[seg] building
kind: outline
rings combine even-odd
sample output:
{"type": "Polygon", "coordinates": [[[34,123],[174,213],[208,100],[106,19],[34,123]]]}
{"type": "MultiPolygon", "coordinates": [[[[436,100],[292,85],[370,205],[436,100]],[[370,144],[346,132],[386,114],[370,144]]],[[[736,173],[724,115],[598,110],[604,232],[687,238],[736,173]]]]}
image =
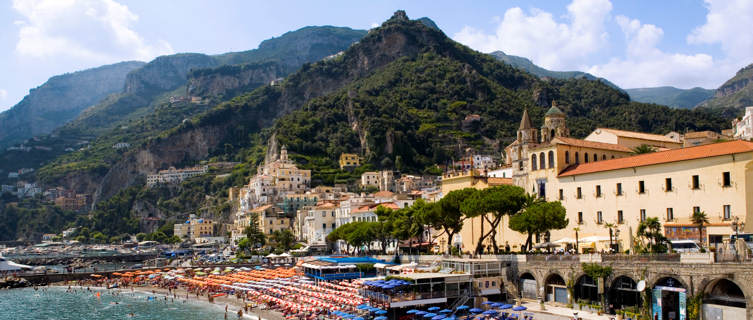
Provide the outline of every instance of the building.
{"type": "Polygon", "coordinates": [[[490,170],[486,172],[486,176],[490,177],[507,178],[511,178],[513,173],[512,167],[510,166],[506,166],[491,170],[490,170]]]}
{"type": "Polygon", "coordinates": [[[683,143],[679,140],[663,135],[645,133],[621,130],[606,128],[598,128],[585,138],[585,140],[590,141],[599,142],[622,145],[630,149],[633,149],[642,145],[648,145],[658,149],[674,149],[683,147],[683,143]]]}
{"type": "Polygon", "coordinates": [[[379,188],[380,183],[379,182],[379,178],[380,176],[378,172],[366,172],[362,174],[361,179],[361,183],[362,187],[372,186],[378,188],[379,188]]]}
{"type": "Polygon", "coordinates": [[[181,182],[187,179],[207,173],[209,167],[205,165],[190,168],[178,169],[171,167],[169,169],[160,171],[156,174],[151,174],[147,176],[147,186],[151,187],[157,184],[176,184],[181,182]]]}
{"type": "Polygon", "coordinates": [[[372,172],[366,172],[362,174],[361,179],[361,186],[363,187],[372,186],[376,187],[381,191],[390,191],[394,192],[397,191],[397,184],[395,180],[399,178],[399,174],[393,171],[389,170],[382,170],[384,171],[372,172]]]}
{"type": "Polygon", "coordinates": [[[496,167],[496,163],[491,155],[481,155],[477,154],[472,156],[472,161],[473,165],[473,169],[484,170],[490,169],[496,167]]]}
{"type": "Polygon", "coordinates": [[[306,206],[313,206],[317,204],[320,199],[320,194],[316,193],[310,193],[294,193],[286,194],[283,198],[283,200],[280,206],[287,216],[294,216],[300,209],[306,206]]]}
{"type": "Polygon", "coordinates": [[[311,171],[300,169],[288,158],[286,146],[282,146],[280,153],[267,158],[263,166],[259,166],[257,170],[257,174],[250,179],[247,188],[249,190],[245,200],[249,202],[249,207],[255,207],[260,205],[278,203],[283,202],[283,198],[286,194],[295,193],[303,193],[308,189],[311,179],[311,171]]]}
{"type": "Polygon", "coordinates": [[[218,225],[213,221],[208,219],[198,218],[193,213],[185,223],[178,223],[174,224],[174,235],[182,239],[188,239],[198,243],[197,239],[209,237],[214,237],[216,233],[215,230],[218,225]]]}
{"type": "Polygon", "coordinates": [[[268,236],[275,232],[275,231],[290,230],[292,225],[291,220],[280,207],[272,205],[265,205],[251,210],[252,215],[257,215],[258,227],[262,232],[268,236]]]}
{"type": "Polygon", "coordinates": [[[736,139],[750,140],[753,139],[753,106],[745,107],[745,113],[742,118],[733,120],[732,123],[733,133],[733,137],[736,139]]]}
{"type": "Polygon", "coordinates": [[[67,196],[58,197],[55,201],[55,205],[59,207],[64,210],[73,211],[81,211],[87,208],[91,201],[90,195],[86,194],[77,194],[73,197],[67,196]]]}
{"type": "Polygon", "coordinates": [[[112,148],[119,150],[120,149],[126,149],[130,147],[130,144],[125,142],[118,142],[113,145],[112,148]]]}
{"type": "Polygon", "coordinates": [[[731,137],[725,136],[721,134],[711,131],[702,131],[698,132],[688,132],[683,135],[683,146],[686,147],[697,146],[701,145],[714,143],[727,140],[731,140],[731,137]]]}
{"type": "Polygon", "coordinates": [[[339,161],[340,169],[343,170],[347,168],[349,168],[358,167],[360,164],[360,160],[357,154],[347,153],[341,153],[339,161]]]}
{"type": "Polygon", "coordinates": [[[318,205],[309,210],[308,211],[304,219],[303,232],[304,238],[309,246],[326,246],[326,236],[337,227],[336,218],[336,209],[338,205],[332,202],[326,202],[318,205]]]}

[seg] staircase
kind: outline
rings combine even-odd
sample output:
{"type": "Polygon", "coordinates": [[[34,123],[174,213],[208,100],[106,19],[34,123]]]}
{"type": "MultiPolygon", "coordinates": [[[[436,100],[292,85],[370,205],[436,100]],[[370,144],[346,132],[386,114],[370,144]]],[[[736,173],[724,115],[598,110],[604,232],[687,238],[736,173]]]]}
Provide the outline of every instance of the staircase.
{"type": "Polygon", "coordinates": [[[454,310],[458,307],[465,304],[466,303],[470,300],[470,293],[467,289],[460,294],[460,295],[458,299],[450,306],[450,310],[454,310]]]}

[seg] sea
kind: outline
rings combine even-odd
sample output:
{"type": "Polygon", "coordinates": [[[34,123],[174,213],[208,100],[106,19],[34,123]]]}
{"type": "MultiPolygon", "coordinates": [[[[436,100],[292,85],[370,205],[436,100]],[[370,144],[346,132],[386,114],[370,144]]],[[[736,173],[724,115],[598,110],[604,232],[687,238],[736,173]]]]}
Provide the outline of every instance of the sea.
{"type": "MultiPolygon", "coordinates": [[[[151,294],[144,292],[117,291],[101,289],[89,291],[84,288],[77,288],[75,292],[66,292],[67,288],[61,287],[46,287],[37,289],[29,288],[6,290],[0,290],[0,320],[20,320],[37,319],[62,320],[117,319],[131,320],[140,319],[200,320],[207,319],[225,319],[224,306],[212,305],[208,303],[182,299],[164,301],[164,296],[157,296],[150,300],[151,294]],[[112,292],[119,292],[113,296],[112,292]]],[[[229,313],[226,319],[237,319],[237,314],[229,313]]]]}

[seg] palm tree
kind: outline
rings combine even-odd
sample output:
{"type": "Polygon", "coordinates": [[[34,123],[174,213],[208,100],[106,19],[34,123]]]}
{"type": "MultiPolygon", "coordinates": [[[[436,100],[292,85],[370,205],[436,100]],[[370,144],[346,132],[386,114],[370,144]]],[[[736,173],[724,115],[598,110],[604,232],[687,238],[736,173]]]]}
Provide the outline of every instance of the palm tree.
{"type": "Polygon", "coordinates": [[[578,249],[579,251],[578,244],[579,240],[578,233],[580,230],[580,228],[579,227],[575,227],[573,230],[575,231],[575,253],[578,254],[578,249]]]}
{"type": "Polygon", "coordinates": [[[702,229],[704,224],[708,224],[709,220],[705,212],[703,211],[697,211],[692,213],[691,219],[692,223],[696,225],[698,229],[699,233],[699,241],[703,246],[704,241],[702,233],[702,229]]]}
{"type": "Polygon", "coordinates": [[[631,153],[635,155],[641,154],[650,153],[656,152],[656,148],[646,144],[643,144],[634,148],[633,148],[631,153]]]}

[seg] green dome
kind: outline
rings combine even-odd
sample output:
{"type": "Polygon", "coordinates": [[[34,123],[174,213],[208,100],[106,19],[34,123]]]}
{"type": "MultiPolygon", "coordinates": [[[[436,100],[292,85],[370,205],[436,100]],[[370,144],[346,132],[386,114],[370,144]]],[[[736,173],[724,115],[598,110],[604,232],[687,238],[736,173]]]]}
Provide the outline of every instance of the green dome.
{"type": "Polygon", "coordinates": [[[556,115],[565,116],[565,113],[559,109],[556,105],[553,105],[545,114],[545,116],[551,116],[556,115]]]}

